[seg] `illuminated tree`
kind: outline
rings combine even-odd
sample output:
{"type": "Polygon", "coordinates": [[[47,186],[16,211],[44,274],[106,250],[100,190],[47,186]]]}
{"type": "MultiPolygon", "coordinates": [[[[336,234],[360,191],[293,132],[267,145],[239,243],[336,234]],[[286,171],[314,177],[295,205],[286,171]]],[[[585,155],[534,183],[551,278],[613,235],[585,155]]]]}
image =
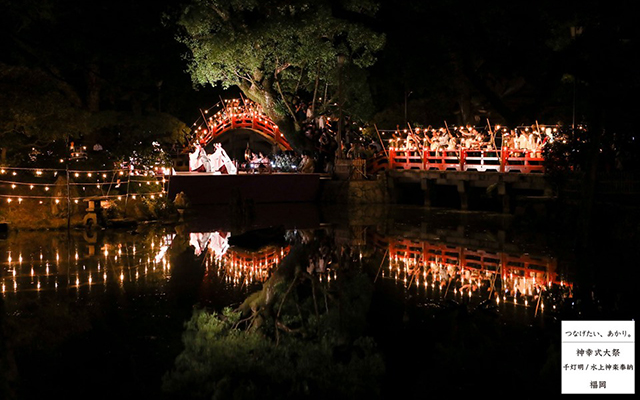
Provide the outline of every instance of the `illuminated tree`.
{"type": "Polygon", "coordinates": [[[290,143],[299,148],[305,147],[304,136],[295,134],[300,131],[300,121],[296,114],[296,103],[305,98],[315,99],[312,105],[316,114],[336,105],[338,74],[343,73],[344,91],[342,108],[355,114],[363,110],[362,104],[369,99],[365,84],[366,76],[361,72],[375,62],[375,54],[384,45],[384,36],[367,27],[378,6],[371,1],[318,1],[290,2],[278,0],[261,1],[255,0],[194,0],[183,12],[177,24],[183,28],[179,38],[189,49],[189,68],[193,81],[198,85],[221,85],[225,88],[236,86],[250,99],[261,105],[266,113],[280,128],[290,143]],[[359,97],[347,95],[358,86],[359,97]],[[346,56],[346,62],[339,72],[338,62],[346,56]]]}

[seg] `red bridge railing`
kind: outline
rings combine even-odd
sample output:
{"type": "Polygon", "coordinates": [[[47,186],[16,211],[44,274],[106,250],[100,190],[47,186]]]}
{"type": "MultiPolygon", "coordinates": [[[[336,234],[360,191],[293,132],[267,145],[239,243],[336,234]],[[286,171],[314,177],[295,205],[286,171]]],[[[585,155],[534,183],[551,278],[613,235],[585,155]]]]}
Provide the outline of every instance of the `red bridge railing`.
{"type": "Polygon", "coordinates": [[[551,257],[538,257],[527,254],[515,255],[504,252],[475,249],[441,243],[431,243],[427,241],[402,238],[393,238],[388,241],[389,257],[391,264],[401,262],[408,274],[426,274],[430,269],[433,273],[435,268],[441,268],[458,269],[458,273],[464,276],[464,270],[468,271],[472,277],[487,279],[493,275],[498,274],[506,286],[513,288],[517,281],[524,282],[528,285],[546,286],[571,284],[564,281],[562,276],[558,272],[556,259],[551,257]]]}
{"type": "Polygon", "coordinates": [[[489,171],[500,172],[533,173],[545,173],[544,160],[541,154],[532,151],[515,149],[487,150],[473,150],[469,149],[453,150],[439,150],[399,149],[389,148],[389,170],[426,170],[449,171],[470,171],[485,172],[489,171]]]}
{"type": "Polygon", "coordinates": [[[204,138],[208,142],[220,135],[230,130],[237,129],[250,129],[261,133],[279,145],[283,150],[292,150],[291,146],[280,131],[277,125],[265,116],[244,113],[230,115],[225,118],[214,122],[209,125],[209,130],[204,138]]]}
{"type": "Polygon", "coordinates": [[[202,118],[197,121],[195,125],[200,121],[200,126],[196,129],[194,129],[199,140],[203,140],[207,143],[224,133],[230,130],[239,129],[247,129],[255,131],[261,134],[278,145],[283,150],[292,150],[292,148],[278,127],[263,111],[259,105],[246,99],[235,99],[231,100],[224,100],[207,110],[203,111],[202,118]]]}

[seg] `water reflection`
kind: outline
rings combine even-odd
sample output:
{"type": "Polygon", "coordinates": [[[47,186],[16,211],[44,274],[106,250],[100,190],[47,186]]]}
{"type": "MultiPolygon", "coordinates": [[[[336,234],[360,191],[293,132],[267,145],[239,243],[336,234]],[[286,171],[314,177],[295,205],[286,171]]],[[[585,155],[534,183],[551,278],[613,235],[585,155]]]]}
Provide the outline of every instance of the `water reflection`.
{"type": "MultiPolygon", "coordinates": [[[[196,303],[218,310],[228,306],[236,307],[251,295],[267,287],[275,272],[293,268],[317,289],[334,295],[343,292],[354,272],[373,285],[374,294],[387,300],[375,303],[376,329],[402,323],[396,312],[395,304],[409,304],[421,306],[463,304],[473,307],[489,307],[528,324],[554,314],[554,308],[573,295],[573,283],[564,274],[564,262],[544,252],[519,251],[517,246],[499,239],[493,226],[483,225],[484,231],[470,229],[470,224],[456,225],[450,217],[448,226],[424,219],[418,223],[388,219],[378,224],[356,224],[343,221],[324,224],[296,224],[298,228],[284,227],[271,237],[261,237],[260,246],[242,247],[237,239],[246,231],[223,224],[206,225],[201,222],[172,227],[152,224],[124,231],[14,232],[0,241],[0,266],[1,302],[4,307],[5,325],[22,333],[12,337],[10,347],[25,352],[37,343],[48,349],[77,342],[78,347],[100,336],[94,349],[100,355],[92,358],[50,357],[45,365],[65,364],[77,374],[111,374],[111,365],[128,364],[127,376],[139,373],[137,365],[144,365],[150,370],[144,391],[152,387],[159,395],[158,378],[168,370],[182,348],[179,338],[196,303]],[[64,321],[48,333],[39,327],[54,320],[64,321]],[[121,338],[121,342],[106,340],[115,337],[121,338]],[[138,363],[126,363],[133,356],[138,363]]],[[[19,372],[25,376],[41,377],[44,369],[38,360],[19,372]]],[[[70,394],[56,383],[61,377],[51,375],[51,384],[62,394],[70,394]]],[[[36,396],[45,385],[31,385],[36,396]]],[[[327,299],[318,297],[318,305],[325,309],[327,299]]],[[[43,354],[34,352],[34,358],[43,360],[43,354]]]]}
{"type": "Polygon", "coordinates": [[[205,276],[204,280],[205,284],[215,277],[224,279],[225,283],[237,287],[248,286],[258,283],[264,282],[279,263],[289,252],[291,246],[266,245],[254,250],[235,247],[230,249],[229,240],[231,233],[222,231],[214,231],[212,232],[189,232],[190,243],[194,248],[194,255],[199,256],[204,254],[205,276]]]}
{"type": "Polygon", "coordinates": [[[572,297],[573,284],[558,271],[558,259],[545,254],[536,255],[476,248],[422,239],[388,236],[374,232],[363,236],[364,228],[360,227],[360,232],[354,235],[354,228],[326,227],[314,230],[290,230],[286,232],[287,245],[269,245],[251,250],[229,245],[230,233],[217,231],[211,232],[190,232],[190,243],[194,246],[196,255],[204,254],[205,275],[204,286],[212,279],[223,279],[226,284],[245,289],[267,280],[282,259],[288,255],[292,245],[300,244],[305,246],[308,259],[298,260],[308,273],[328,283],[339,279],[341,269],[354,267],[375,271],[375,280],[392,281],[408,295],[415,296],[424,301],[437,302],[449,301],[464,302],[474,306],[489,304],[507,312],[515,307],[523,307],[531,311],[534,317],[548,309],[554,310],[565,300],[572,297]]]}
{"type": "Polygon", "coordinates": [[[167,256],[167,251],[175,235],[169,231],[153,229],[147,232],[112,232],[105,236],[102,232],[90,231],[55,232],[21,232],[10,235],[4,243],[0,243],[2,254],[6,256],[0,264],[0,279],[2,292],[6,299],[32,292],[56,292],[72,290],[78,293],[89,292],[113,283],[123,288],[130,285],[163,283],[170,279],[172,266],[167,256]]]}
{"type": "MultiPolygon", "coordinates": [[[[306,245],[308,258],[299,261],[308,272],[327,282],[338,279],[341,268],[356,266],[374,271],[376,280],[391,281],[408,294],[427,301],[452,300],[476,305],[488,301],[505,311],[507,306],[525,307],[532,310],[534,316],[548,309],[554,310],[562,300],[572,297],[572,285],[558,271],[558,260],[547,255],[535,255],[468,247],[444,242],[380,234],[373,228],[363,235],[364,227],[355,235],[353,227],[326,227],[319,230],[287,230],[284,243],[268,243],[259,248],[249,249],[229,245],[231,232],[220,230],[205,232],[185,232],[195,260],[201,260],[204,269],[201,296],[214,296],[220,285],[247,293],[266,280],[289,253],[292,244],[306,245]]],[[[129,285],[162,286],[170,280],[173,267],[168,254],[177,233],[171,227],[140,232],[124,232],[105,235],[99,232],[78,231],[60,235],[46,235],[28,232],[10,236],[2,246],[3,258],[0,271],[1,291],[6,300],[28,293],[71,291],[87,295],[113,283],[123,290],[129,285]]]]}
{"type": "Polygon", "coordinates": [[[381,278],[389,279],[409,290],[429,299],[465,301],[477,305],[488,299],[497,306],[516,305],[534,308],[534,316],[543,311],[547,307],[556,308],[563,300],[572,296],[572,284],[564,279],[558,272],[557,259],[545,255],[535,256],[528,254],[515,254],[504,252],[470,248],[445,243],[414,239],[394,238],[377,238],[378,246],[383,246],[388,253],[388,261],[385,268],[380,269],[381,278]]]}

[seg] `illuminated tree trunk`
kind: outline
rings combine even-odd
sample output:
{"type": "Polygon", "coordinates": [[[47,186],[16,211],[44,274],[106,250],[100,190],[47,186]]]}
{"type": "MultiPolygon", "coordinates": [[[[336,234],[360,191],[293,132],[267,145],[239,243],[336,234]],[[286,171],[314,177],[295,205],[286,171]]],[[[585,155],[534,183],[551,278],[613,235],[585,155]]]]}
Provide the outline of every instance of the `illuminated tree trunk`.
{"type": "Polygon", "coordinates": [[[294,150],[301,152],[305,150],[315,150],[312,143],[305,135],[301,134],[300,126],[297,125],[292,115],[284,114],[278,109],[276,102],[277,96],[273,87],[273,82],[269,79],[262,79],[260,87],[255,84],[244,83],[238,86],[248,98],[260,105],[265,113],[279,128],[282,133],[294,150]]]}

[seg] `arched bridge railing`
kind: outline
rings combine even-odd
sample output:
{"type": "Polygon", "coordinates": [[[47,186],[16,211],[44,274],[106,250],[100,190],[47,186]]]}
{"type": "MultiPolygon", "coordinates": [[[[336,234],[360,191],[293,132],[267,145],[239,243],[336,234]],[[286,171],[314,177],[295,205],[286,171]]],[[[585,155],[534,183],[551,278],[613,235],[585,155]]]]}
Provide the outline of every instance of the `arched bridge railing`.
{"type": "Polygon", "coordinates": [[[293,149],[277,126],[264,112],[258,104],[247,99],[228,99],[220,102],[209,109],[202,111],[202,118],[194,123],[196,135],[199,140],[204,140],[208,143],[227,131],[235,129],[246,129],[255,131],[278,145],[283,150],[289,150],[293,149]]]}

